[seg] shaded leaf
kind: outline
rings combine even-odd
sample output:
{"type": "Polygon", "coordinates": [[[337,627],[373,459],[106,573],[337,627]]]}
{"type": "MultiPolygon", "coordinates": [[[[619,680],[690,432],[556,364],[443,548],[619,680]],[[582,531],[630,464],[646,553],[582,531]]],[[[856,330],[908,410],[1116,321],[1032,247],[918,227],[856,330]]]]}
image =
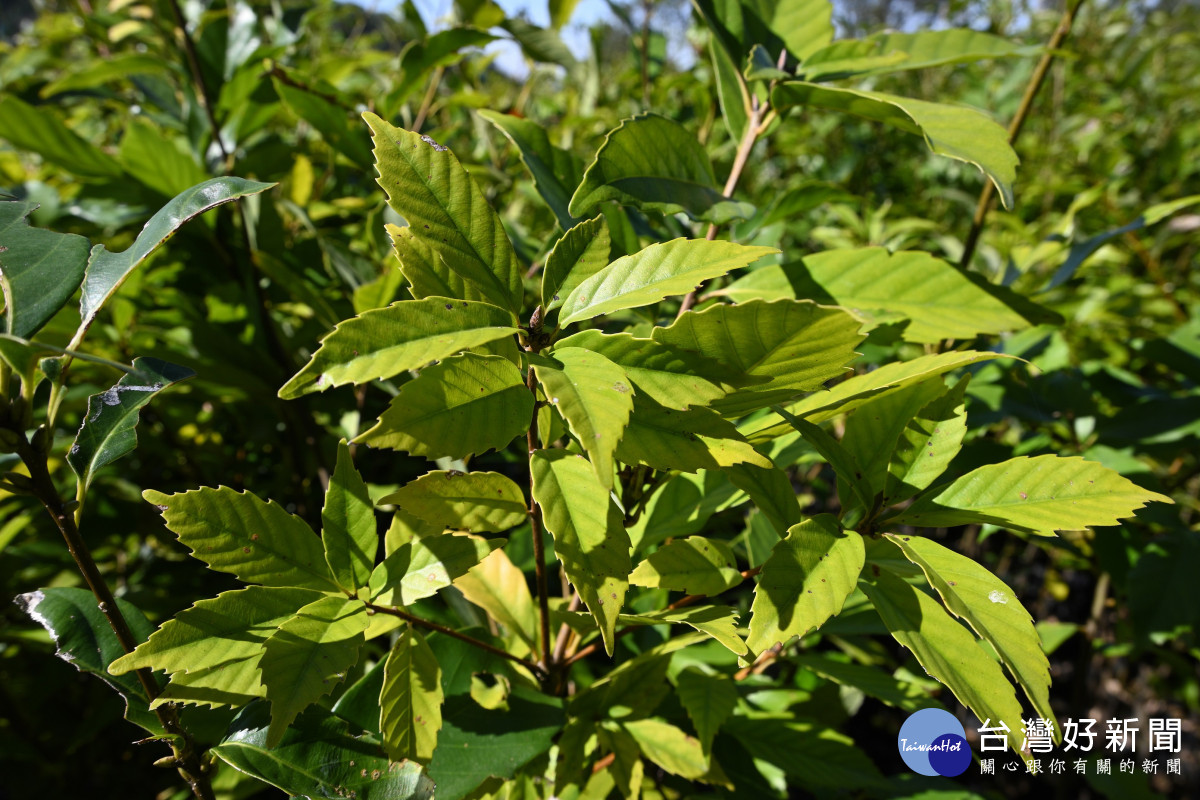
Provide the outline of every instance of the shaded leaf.
{"type": "Polygon", "coordinates": [[[744,656],[747,652],[746,644],[737,633],[738,611],[730,606],[692,606],[637,615],[621,615],[620,620],[622,624],[685,624],[713,639],[738,656],[744,656]]]}
{"type": "Polygon", "coordinates": [[[803,517],[795,490],[787,473],[775,467],[764,468],[747,464],[738,464],[722,469],[725,475],[733,485],[750,496],[756,508],[768,518],[776,531],[782,537],[790,527],[802,521],[803,517]]]}
{"type": "Polygon", "coordinates": [[[287,726],[309,705],[332,690],[345,676],[346,670],[356,662],[369,620],[365,604],[360,600],[328,595],[301,608],[265,641],[263,655],[259,663],[267,698],[271,704],[271,720],[266,739],[267,747],[279,745],[287,726]]]}
{"type": "Polygon", "coordinates": [[[716,595],[739,584],[742,579],[732,552],[725,542],[692,536],[665,545],[638,565],[629,577],[630,583],[638,586],[657,587],[699,595],[716,595]]]}
{"type": "Polygon", "coordinates": [[[406,370],[417,369],[460,352],[516,333],[515,320],[509,313],[486,303],[437,297],[429,297],[418,301],[399,301],[385,308],[371,310],[343,322],[327,335],[308,363],[279,390],[279,397],[287,399],[349,383],[358,384],[391,377],[406,370]]]}
{"type": "Polygon", "coordinates": [[[324,544],[326,561],[335,580],[342,589],[352,594],[366,585],[374,566],[379,547],[379,540],[373,506],[365,482],[355,467],[347,443],[339,442],[336,466],[327,486],[322,514],[322,539],[324,544]]]}
{"type": "Polygon", "coordinates": [[[629,539],[624,527],[622,514],[610,497],[609,490],[600,483],[587,459],[563,450],[539,450],[530,458],[534,497],[541,508],[545,525],[554,537],[554,549],[568,578],[599,625],[608,655],[613,653],[615,625],[628,587],[628,577],[631,570],[629,539]]]}
{"type": "Polygon", "coordinates": [[[771,461],[756,451],[737,431],[736,427],[711,410],[697,407],[682,411],[665,408],[647,397],[637,396],[625,435],[616,451],[617,459],[628,464],[645,464],[655,469],[691,472],[743,463],[765,468],[773,466],[771,461]]]}
{"type": "Polygon", "coordinates": [[[666,214],[687,213],[692,219],[709,221],[718,224],[750,216],[754,209],[724,196],[717,187],[714,172],[706,151],[694,135],[678,123],[656,114],[646,113],[624,121],[608,134],[570,201],[569,212],[576,217],[583,217],[593,212],[601,203],[611,200],[666,214]]]}
{"type": "Polygon", "coordinates": [[[464,473],[453,470],[429,472],[381,499],[379,504],[394,504],[425,521],[443,528],[476,532],[501,532],[522,523],[528,512],[521,489],[510,479],[496,472],[480,472],[464,473]]]}
{"type": "Polygon", "coordinates": [[[434,243],[434,249],[448,267],[476,286],[489,301],[514,313],[520,312],[522,304],[522,270],[498,216],[488,204],[480,190],[449,149],[424,136],[394,127],[370,112],[364,112],[363,117],[372,130],[380,186],[384,189],[391,207],[404,218],[418,235],[434,243]]]}
{"type": "Polygon", "coordinates": [[[797,105],[812,106],[850,113],[866,119],[885,123],[910,133],[921,135],[934,153],[974,164],[994,183],[1005,208],[1013,208],[1012,186],[1016,176],[1017,157],[1008,142],[1006,130],[985,114],[970,108],[940,104],[876,92],[831,87],[797,81],[779,84],[772,93],[772,106],[781,110],[797,105]]]}
{"type": "Polygon", "coordinates": [[[28,226],[28,216],[39,207],[37,203],[17,201],[0,201],[0,285],[4,294],[6,323],[5,332],[24,339],[34,335],[67,302],[81,283],[87,262],[90,243],[84,237],[73,234],[64,234],[28,226]]]}
{"type": "Polygon", "coordinates": [[[381,715],[380,727],[385,751],[393,761],[414,760],[426,764],[433,755],[442,721],[441,710],[443,699],[441,672],[436,658],[421,634],[409,625],[401,632],[387,657],[379,700],[381,715]]]}
{"type": "MultiPolygon", "coordinates": [[[[924,407],[946,393],[946,388],[940,379],[930,379],[900,389],[870,401],[848,415],[840,444],[861,472],[862,483],[869,498],[882,493],[889,475],[888,466],[902,434],[909,423],[924,407]]],[[[839,477],[846,479],[851,477],[839,471],[839,477]]]]}
{"type": "Polygon", "coordinates": [[[682,315],[669,327],[653,329],[652,337],[655,341],[703,354],[733,369],[734,384],[746,387],[713,402],[712,407],[726,416],[739,416],[817,388],[825,381],[842,374],[846,366],[855,356],[854,348],[863,338],[859,331],[861,323],[843,310],[804,301],[783,300],[774,302],[752,301],[735,305],[717,304],[701,312],[690,311],[682,315]]]}
{"type": "Polygon", "coordinates": [[[923,527],[940,527],[983,522],[1051,537],[1057,530],[1077,530],[1094,526],[1114,525],[1150,502],[1174,503],[1169,497],[1145,490],[1100,464],[1079,458],[1045,455],[1030,458],[1023,456],[979,468],[961,477],[942,490],[920,498],[892,522],[923,527]]]}
{"type": "MultiPolygon", "coordinates": [[[[99,608],[95,597],[90,591],[71,587],[51,587],[19,595],[13,600],[24,612],[47,631],[55,645],[57,656],[81,671],[98,676],[121,694],[126,702],[125,718],[153,734],[163,734],[162,725],[148,707],[146,691],[136,676],[110,673],[109,666],[125,653],[108,620],[99,608]]],[[[127,622],[136,641],[144,643],[152,628],[140,609],[127,601],[117,598],[118,609],[127,622]]]]}
{"type": "MultiPolygon", "coordinates": [[[[773,410],[785,418],[834,470],[839,479],[839,483],[849,487],[864,512],[873,508],[875,493],[868,479],[865,469],[853,454],[823,429],[807,420],[790,415],[786,410],[776,406],[773,410]]],[[[847,506],[851,505],[849,496],[842,496],[842,502],[847,506]]]]}
{"type": "Polygon", "coordinates": [[[709,279],[746,266],[763,257],[778,252],[772,248],[745,246],[723,241],[677,239],[669,242],[653,244],[633,254],[618,259],[582,282],[567,296],[560,311],[560,324],[564,326],[612,312],[651,304],[673,295],[685,294],[709,279]]]}
{"type": "Polygon", "coordinates": [[[548,403],[562,415],[571,431],[589,457],[598,481],[606,488],[612,488],[613,454],[621,440],[634,403],[634,393],[628,377],[623,369],[598,353],[582,348],[557,346],[548,357],[531,357],[531,363],[548,403]]]}
{"type": "Polygon", "coordinates": [[[188,189],[207,180],[210,176],[193,155],[190,145],[185,138],[169,135],[144,118],[134,117],[126,128],[121,142],[119,157],[124,169],[139,182],[165,197],[171,198],[188,189]]]}
{"type": "Polygon", "coordinates": [[[258,583],[268,586],[289,586],[329,591],[338,590],[325,561],[321,541],[301,518],[288,513],[274,501],[264,502],[253,494],[238,492],[228,487],[204,488],[170,495],[152,490],[145,490],[142,497],[162,510],[166,525],[193,554],[212,569],[233,574],[246,583],[258,583]]]}
{"type": "Polygon", "coordinates": [[[58,117],[39,108],[28,104],[12,95],[6,95],[0,99],[0,139],[4,139],[19,150],[36,153],[44,159],[65,169],[76,176],[87,179],[113,179],[122,176],[122,169],[114,159],[67,127],[58,117]]]}
{"type": "Polygon", "coordinates": [[[700,354],[645,338],[639,338],[627,333],[605,334],[595,329],[582,331],[559,341],[555,348],[578,347],[598,353],[622,368],[638,389],[664,406],[681,410],[693,406],[704,406],[725,394],[725,390],[718,384],[728,372],[700,354]]]}
{"type": "Polygon", "coordinates": [[[573,188],[578,185],[583,173],[583,167],[578,158],[569,152],[553,145],[543,127],[532,121],[515,116],[481,108],[477,113],[501,131],[517,148],[521,159],[532,176],[535,188],[554,214],[563,230],[570,230],[578,220],[569,213],[568,206],[573,188]]]}
{"type": "Polygon", "coordinates": [[[733,712],[739,696],[731,678],[721,674],[707,674],[694,667],[689,667],[676,675],[676,694],[695,727],[704,755],[709,756],[713,739],[723,723],[733,712]]]}
{"type": "Polygon", "coordinates": [[[922,408],[907,424],[901,434],[889,464],[883,503],[888,505],[908,498],[932,484],[944,471],[958,453],[967,428],[964,396],[971,376],[961,378],[949,391],[922,408]]]}
{"type": "Polygon", "coordinates": [[[792,662],[838,684],[856,689],[889,705],[911,713],[923,708],[942,707],[914,682],[897,678],[878,667],[841,660],[829,654],[813,653],[803,653],[789,657],[792,662]]]}
{"type": "Polygon", "coordinates": [[[419,764],[390,762],[382,753],[376,736],[351,736],[348,724],[322,708],[311,708],[300,716],[273,748],[267,744],[268,714],[266,702],[248,706],[234,721],[227,736],[211,751],[237,770],[260,779],[292,795],[327,800],[341,800],[352,793],[360,800],[433,800],[434,784],[423,772],[419,764]]]}
{"type": "Polygon", "coordinates": [[[747,645],[752,653],[759,654],[777,644],[786,643],[794,636],[801,636],[821,626],[826,620],[840,612],[853,589],[865,562],[865,550],[862,537],[854,531],[842,531],[836,519],[829,515],[820,515],[792,527],[787,537],[778,543],[762,567],[751,610],[750,627],[747,645]]]}
{"type": "Polygon", "coordinates": [[[533,412],[534,399],[517,367],[504,357],[463,353],[426,368],[418,377],[404,384],[374,426],[355,439],[357,443],[400,450],[434,459],[443,457],[460,458],[494,449],[501,450],[528,428],[533,412]]]}

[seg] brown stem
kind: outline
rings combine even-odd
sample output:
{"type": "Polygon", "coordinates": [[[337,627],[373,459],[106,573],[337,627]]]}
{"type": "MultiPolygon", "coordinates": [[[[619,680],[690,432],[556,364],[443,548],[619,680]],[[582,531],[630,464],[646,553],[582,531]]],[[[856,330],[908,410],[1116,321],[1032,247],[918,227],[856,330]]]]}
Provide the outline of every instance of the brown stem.
{"type": "Polygon", "coordinates": [[[192,77],[200,94],[200,99],[210,126],[213,138],[222,156],[223,163],[229,168],[229,154],[221,137],[220,128],[215,116],[213,97],[205,80],[193,39],[186,29],[186,24],[178,0],[169,0],[178,33],[182,40],[185,54],[192,77]]]}
{"type": "Polygon", "coordinates": [[[367,602],[367,608],[378,613],[382,613],[397,617],[406,621],[413,625],[440,633],[524,666],[540,678],[545,676],[545,671],[540,665],[515,655],[503,649],[467,635],[448,627],[414,615],[395,607],[377,605],[367,602]]]}
{"type": "MultiPolygon", "coordinates": [[[[1044,81],[1056,53],[1070,32],[1076,14],[1084,0],[1071,0],[1067,5],[1027,86],[1016,113],[1008,129],[1008,144],[1014,144],[1031,112],[1034,100],[1044,81]]],[[[988,211],[994,198],[994,184],[985,180],[959,264],[960,269],[967,269],[976,249],[988,211]]]]}
{"type": "Polygon", "coordinates": [[[539,627],[542,663],[549,669],[553,669],[554,663],[550,640],[548,592],[545,564],[545,554],[541,507],[533,497],[533,480],[532,457],[538,448],[537,437],[538,418],[537,385],[534,369],[531,365],[527,370],[526,385],[534,397],[534,408],[530,425],[527,434],[527,449],[529,460],[530,488],[530,503],[529,510],[535,565],[535,571],[539,605],[539,627]]]}
{"type": "MultiPolygon", "coordinates": [[[[735,156],[734,162],[722,193],[727,197],[731,196],[739,181],[758,136],[765,130],[764,119],[766,107],[760,105],[756,95],[752,100],[749,120],[735,156]]],[[[695,305],[698,294],[698,288],[686,294],[681,304],[676,319],[680,317],[695,305]]],[[[711,242],[716,238],[718,229],[716,223],[711,223],[707,231],[706,239],[711,242]]]]}
{"type": "MultiPolygon", "coordinates": [[[[47,467],[46,453],[29,442],[23,433],[18,433],[16,451],[29,470],[33,494],[42,504],[65,539],[68,550],[97,601],[98,607],[107,620],[124,652],[131,653],[138,643],[79,531],[73,515],[66,507],[54,484],[47,467]]],[[[170,742],[173,752],[173,762],[182,778],[188,783],[195,797],[201,800],[213,800],[214,796],[207,773],[202,764],[193,739],[179,721],[174,704],[166,704],[153,709],[163,729],[174,738],[170,742]]],[[[148,699],[152,701],[161,692],[151,670],[143,668],[134,672],[148,699]]]]}
{"type": "Polygon", "coordinates": [[[444,67],[438,67],[433,74],[417,115],[414,120],[412,128],[413,132],[419,133],[426,120],[435,99],[438,88],[444,74],[444,67]]]}

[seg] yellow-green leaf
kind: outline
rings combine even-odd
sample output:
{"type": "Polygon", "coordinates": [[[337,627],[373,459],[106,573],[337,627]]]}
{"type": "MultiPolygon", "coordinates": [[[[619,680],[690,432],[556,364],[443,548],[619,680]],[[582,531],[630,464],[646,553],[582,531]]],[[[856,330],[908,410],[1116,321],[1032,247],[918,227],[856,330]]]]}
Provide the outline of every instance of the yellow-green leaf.
{"type": "Polygon", "coordinates": [[[441,683],[441,670],[434,654],[420,633],[409,625],[400,633],[385,662],[383,682],[379,699],[381,715],[380,724],[384,750],[393,761],[414,760],[426,764],[432,756],[442,722],[441,706],[444,698],[441,683]]]}
{"type": "Polygon", "coordinates": [[[527,509],[521,489],[510,479],[496,472],[480,472],[464,473],[454,470],[427,473],[381,499],[379,504],[394,504],[425,521],[444,528],[475,532],[501,532],[520,524],[526,519],[527,509]]]}

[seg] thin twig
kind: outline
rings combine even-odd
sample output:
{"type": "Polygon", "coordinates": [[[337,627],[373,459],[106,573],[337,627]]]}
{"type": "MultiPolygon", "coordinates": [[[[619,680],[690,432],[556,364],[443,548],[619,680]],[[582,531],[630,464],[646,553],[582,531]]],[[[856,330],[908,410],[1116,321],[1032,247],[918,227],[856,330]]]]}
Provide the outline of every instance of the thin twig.
{"type": "Polygon", "coordinates": [[[440,633],[524,666],[541,679],[546,675],[545,670],[538,664],[510,653],[505,650],[435,622],[411,614],[399,608],[373,604],[368,602],[367,608],[378,613],[382,613],[397,617],[406,621],[413,625],[440,633]]]}
{"type": "Polygon", "coordinates": [[[188,31],[178,0],[169,0],[178,33],[181,38],[192,77],[200,93],[200,99],[210,126],[213,139],[220,151],[225,169],[229,168],[229,154],[224,145],[220,132],[220,127],[215,116],[214,99],[204,78],[194,41],[188,31]]]}
{"type": "MultiPolygon", "coordinates": [[[[97,601],[98,607],[108,622],[124,652],[131,653],[138,643],[79,531],[72,513],[67,508],[49,475],[45,450],[32,445],[22,432],[17,434],[16,452],[28,469],[32,493],[42,504],[65,539],[68,550],[97,601]]],[[[209,780],[190,734],[180,724],[175,705],[168,703],[155,708],[154,712],[165,731],[177,739],[170,742],[173,752],[173,763],[196,797],[202,800],[213,800],[214,796],[209,780]]],[[[147,697],[152,702],[161,692],[151,670],[143,668],[134,672],[147,697]]]]}
{"type": "MultiPolygon", "coordinates": [[[[1032,110],[1034,100],[1044,81],[1056,53],[1069,34],[1077,12],[1085,0],[1073,0],[1068,3],[1052,36],[1031,77],[1016,113],[1008,127],[1008,144],[1014,144],[1032,110]]],[[[987,214],[994,198],[994,183],[986,180],[981,192],[959,264],[960,269],[967,269],[976,249],[987,214]]]]}
{"type": "Polygon", "coordinates": [[[431,109],[436,96],[437,91],[444,74],[444,67],[439,66],[435,70],[432,76],[421,106],[414,120],[412,128],[413,132],[419,133],[431,109]]]}

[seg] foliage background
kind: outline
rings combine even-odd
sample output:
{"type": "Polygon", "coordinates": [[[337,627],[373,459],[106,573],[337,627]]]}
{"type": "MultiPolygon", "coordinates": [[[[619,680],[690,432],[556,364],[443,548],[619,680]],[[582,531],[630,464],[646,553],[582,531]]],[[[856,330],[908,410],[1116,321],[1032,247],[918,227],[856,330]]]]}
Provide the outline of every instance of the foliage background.
{"type": "MultiPolygon", "coordinates": [[[[403,44],[430,34],[411,6],[389,16],[329,2],[185,3],[223,145],[217,146],[165,2],[4,4],[0,23],[0,192],[42,203],[34,223],[123,247],[164,200],[209,175],[230,173],[281,185],[239,212],[227,207],[186,229],[124,289],[88,341],[94,352],[119,361],[146,353],[196,369],[199,377],[146,409],[136,454],[97,479],[84,533],[116,590],[158,620],[235,584],[189,562],[139,492],[224,484],[277,499],[310,522],[320,517],[321,479],[332,469],[335,442],[374,418],[389,399],[379,393],[329,394],[284,403],[275,394],[332,324],[394,289],[380,281],[389,248],[382,224],[393,219],[374,180],[360,108],[388,109],[456,151],[504,218],[519,254],[529,260],[554,219],[536,197],[512,146],[473,111],[491,107],[537,120],[584,162],[619,120],[649,107],[696,131],[724,176],[736,148],[721,121],[702,38],[681,4],[615,4],[615,22],[590,31],[591,48],[577,59],[553,36],[524,36],[527,77],[507,76],[477,52],[442,66],[406,71],[396,65],[403,44]],[[63,124],[100,153],[87,164],[45,132],[63,124]],[[667,29],[697,52],[689,70],[666,58],[667,29]]],[[[1200,782],[1196,743],[1200,541],[1197,537],[1200,332],[1195,265],[1200,217],[1185,210],[1152,226],[1111,235],[1072,273],[1062,264],[1155,205],[1200,192],[1200,66],[1195,58],[1200,12],[1194,4],[1088,3],[1023,135],[1016,209],[993,214],[974,265],[1062,313],[1067,323],[1028,331],[994,344],[1031,361],[1029,369],[982,368],[972,381],[968,410],[977,429],[956,465],[964,469],[1019,454],[1085,455],[1176,501],[1093,536],[1033,542],[983,529],[954,534],[957,549],[986,564],[1015,589],[1053,643],[1054,704],[1061,717],[1180,717],[1185,721],[1185,785],[1200,782]]],[[[807,111],[757,147],[738,194],[764,207],[813,180],[834,185],[827,202],[775,222],[800,253],[848,244],[923,249],[956,260],[982,181],[972,167],[930,156],[919,138],[891,135],[881,148],[879,128],[845,117],[807,111]]],[[[45,633],[10,604],[0,611],[0,796],[169,796],[173,775],[150,768],[150,748],[135,746],[116,694],[57,659],[45,633]]],[[[0,495],[0,587],[8,598],[40,586],[77,585],[79,577],[46,518],[22,498],[0,495]]],[[[1000,3],[900,4],[857,2],[837,6],[847,32],[928,15],[1040,44],[1057,19],[1054,9],[1000,3]]],[[[1024,58],[880,78],[880,90],[969,103],[1011,117],[1034,62],[1024,58]]],[[[816,710],[837,717],[877,765],[893,764],[899,714],[868,698],[848,715],[833,686],[802,672],[778,676],[782,684],[810,694],[816,710]]],[[[384,491],[425,471],[423,460],[364,450],[358,465],[384,491]]],[[[110,374],[81,366],[61,422],[65,438],[77,427],[86,396],[108,387],[110,374]]],[[[830,496],[829,474],[815,468],[798,476],[819,511],[830,496]]],[[[973,788],[1015,796],[1036,787],[1030,780],[1003,776],[973,788]]],[[[879,336],[864,354],[867,365],[914,349],[879,336]]],[[[1062,796],[1136,790],[1059,782],[1062,796]]],[[[64,317],[50,324],[48,340],[65,346],[75,325],[64,317]]],[[[753,522],[732,511],[711,524],[752,533],[753,522]]],[[[427,616],[456,621],[453,607],[430,603],[427,616]]],[[[533,560],[514,540],[508,554],[528,569],[533,560]]],[[[1173,791],[1161,780],[1137,791],[1173,791]]],[[[497,455],[491,469],[517,471],[497,455]]]]}

